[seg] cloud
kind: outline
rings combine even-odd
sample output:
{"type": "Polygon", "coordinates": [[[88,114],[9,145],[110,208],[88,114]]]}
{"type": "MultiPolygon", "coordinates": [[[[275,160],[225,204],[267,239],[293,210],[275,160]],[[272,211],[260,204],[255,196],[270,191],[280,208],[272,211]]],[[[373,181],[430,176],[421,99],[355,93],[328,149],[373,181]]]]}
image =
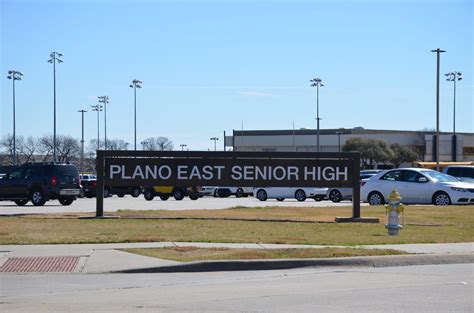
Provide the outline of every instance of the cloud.
{"type": "Polygon", "coordinates": [[[272,97],[275,95],[268,93],[259,92],[253,91],[239,91],[238,94],[243,96],[258,97],[272,97]]]}

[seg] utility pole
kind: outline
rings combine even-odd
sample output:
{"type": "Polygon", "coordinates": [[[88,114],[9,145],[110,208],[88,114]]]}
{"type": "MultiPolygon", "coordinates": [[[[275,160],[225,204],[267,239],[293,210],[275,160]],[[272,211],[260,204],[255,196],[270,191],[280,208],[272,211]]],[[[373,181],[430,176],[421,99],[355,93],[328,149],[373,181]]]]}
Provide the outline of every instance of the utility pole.
{"type": "Polygon", "coordinates": [[[61,59],[63,56],[63,54],[56,52],[52,52],[50,55],[50,60],[49,58],[48,62],[53,64],[53,91],[54,113],[54,120],[53,141],[53,156],[54,162],[57,162],[57,156],[56,135],[56,73],[55,68],[56,62],[61,63],[64,61],[61,59]]]}
{"type": "Polygon", "coordinates": [[[82,131],[81,148],[81,173],[85,172],[84,171],[84,113],[88,111],[84,110],[78,110],[79,113],[80,111],[82,118],[82,131]]]}
{"type": "Polygon", "coordinates": [[[312,87],[316,87],[317,89],[317,118],[316,116],[317,124],[317,152],[320,152],[320,122],[321,118],[319,116],[319,87],[323,87],[322,81],[320,78],[316,78],[309,81],[313,84],[311,84],[312,87]]]}
{"type": "Polygon", "coordinates": [[[7,78],[11,80],[12,80],[13,94],[12,92],[13,110],[13,142],[12,161],[13,165],[17,165],[16,148],[16,116],[15,109],[16,111],[15,104],[16,97],[15,94],[15,81],[17,80],[21,80],[23,75],[24,74],[20,72],[15,70],[10,70],[9,69],[7,78]]]}
{"type": "Polygon", "coordinates": [[[440,53],[447,52],[444,50],[440,50],[442,49],[438,48],[435,50],[431,50],[431,52],[436,52],[437,54],[437,61],[436,82],[436,149],[435,153],[436,157],[436,170],[438,171],[440,170],[439,163],[439,144],[440,140],[439,135],[440,137],[439,124],[439,111],[440,113],[439,106],[439,89],[440,67],[440,53]]]}
{"type": "Polygon", "coordinates": [[[137,149],[136,144],[137,146],[136,133],[136,90],[137,88],[141,88],[142,81],[135,79],[134,79],[129,87],[133,88],[134,90],[134,148],[135,152],[137,149]]]}
{"type": "Polygon", "coordinates": [[[107,150],[107,122],[106,124],[107,118],[107,114],[106,116],[107,111],[106,109],[109,102],[109,97],[104,95],[105,96],[98,96],[98,101],[99,103],[103,103],[104,113],[104,150],[107,150]]]}
{"type": "Polygon", "coordinates": [[[217,137],[211,137],[210,140],[214,141],[214,149],[215,147],[214,151],[216,151],[216,142],[220,139],[217,137]]]}

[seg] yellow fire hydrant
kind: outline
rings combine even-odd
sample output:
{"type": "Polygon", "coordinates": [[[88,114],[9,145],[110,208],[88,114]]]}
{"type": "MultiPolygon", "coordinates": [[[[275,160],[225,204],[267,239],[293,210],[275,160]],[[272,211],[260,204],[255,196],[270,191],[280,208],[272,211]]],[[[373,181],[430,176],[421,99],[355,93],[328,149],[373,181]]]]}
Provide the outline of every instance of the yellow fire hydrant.
{"type": "Polygon", "coordinates": [[[400,203],[401,201],[401,197],[397,190],[394,188],[388,197],[389,204],[385,205],[386,211],[386,215],[388,215],[388,222],[385,226],[388,230],[388,235],[395,236],[399,234],[399,230],[404,226],[402,226],[403,220],[400,224],[400,216],[401,214],[403,219],[404,206],[400,203]]]}

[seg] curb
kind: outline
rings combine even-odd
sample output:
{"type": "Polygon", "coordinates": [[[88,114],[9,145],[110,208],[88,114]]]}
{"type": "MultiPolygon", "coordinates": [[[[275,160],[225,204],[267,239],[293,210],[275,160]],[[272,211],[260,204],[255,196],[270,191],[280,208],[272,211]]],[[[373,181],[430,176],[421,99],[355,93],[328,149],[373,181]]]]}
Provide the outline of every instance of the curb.
{"type": "Polygon", "coordinates": [[[376,268],[421,265],[456,264],[474,263],[474,254],[469,254],[438,254],[382,256],[360,257],[309,259],[249,260],[227,261],[207,261],[193,262],[170,266],[146,268],[140,268],[107,272],[108,273],[171,273],[194,272],[238,271],[275,270],[300,268],[309,267],[371,267],[376,268]]]}

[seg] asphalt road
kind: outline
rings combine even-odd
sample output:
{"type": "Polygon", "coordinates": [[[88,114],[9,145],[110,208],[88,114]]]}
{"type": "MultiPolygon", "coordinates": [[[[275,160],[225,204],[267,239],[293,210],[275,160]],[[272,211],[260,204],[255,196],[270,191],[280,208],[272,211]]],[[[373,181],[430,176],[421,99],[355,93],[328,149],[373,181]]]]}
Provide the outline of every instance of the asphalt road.
{"type": "MultiPolygon", "coordinates": [[[[280,206],[303,207],[342,206],[349,206],[353,203],[349,201],[343,201],[339,203],[334,203],[330,201],[322,201],[318,202],[312,199],[308,199],[302,203],[294,199],[289,199],[282,202],[273,199],[262,202],[253,197],[241,198],[230,197],[226,198],[203,197],[197,200],[191,200],[188,198],[178,201],[171,199],[163,201],[156,197],[153,201],[146,201],[142,195],[136,199],[128,195],[123,198],[113,197],[104,199],[104,211],[109,212],[126,209],[135,210],[179,210],[202,209],[221,209],[239,206],[255,207],[256,206],[280,206]]],[[[10,201],[4,201],[0,202],[0,214],[4,215],[13,214],[52,213],[87,212],[95,212],[96,198],[79,198],[71,206],[63,206],[56,200],[48,201],[43,207],[34,207],[29,203],[25,206],[21,207],[10,201]]]]}
{"type": "Polygon", "coordinates": [[[455,265],[437,265],[382,268],[361,268],[333,269],[329,268],[268,271],[155,274],[117,274],[87,275],[83,274],[1,275],[0,302],[0,312],[194,312],[245,312],[249,313],[278,312],[378,312],[430,312],[473,312],[474,277],[472,264],[455,265]]]}

